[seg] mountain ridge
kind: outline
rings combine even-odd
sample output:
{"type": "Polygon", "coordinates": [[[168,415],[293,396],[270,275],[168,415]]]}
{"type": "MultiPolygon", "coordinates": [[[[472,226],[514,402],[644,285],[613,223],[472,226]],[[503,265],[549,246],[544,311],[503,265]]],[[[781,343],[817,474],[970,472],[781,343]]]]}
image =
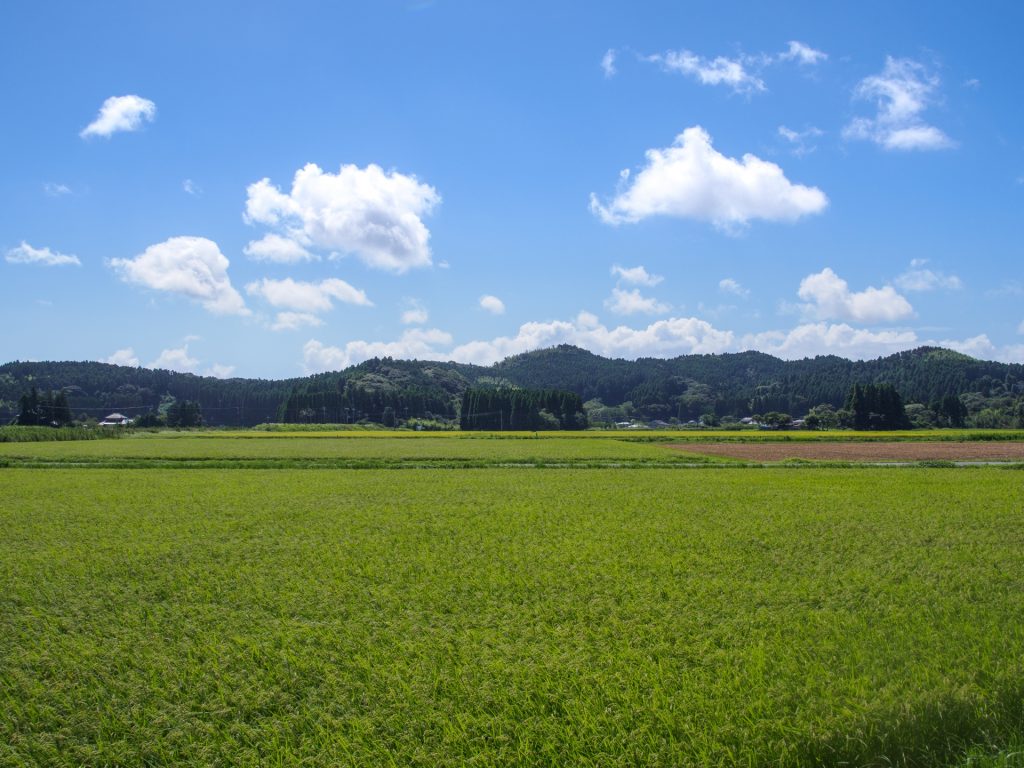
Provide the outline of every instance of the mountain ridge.
{"type": "Polygon", "coordinates": [[[107,409],[138,414],[159,409],[170,401],[190,399],[200,403],[207,423],[246,427],[267,421],[325,419],[329,411],[342,420],[378,420],[389,407],[401,417],[455,418],[460,398],[468,387],[510,386],[568,391],[605,406],[629,405],[639,417],[688,420],[706,413],[736,417],[775,410],[800,415],[821,402],[840,408],[852,383],[886,383],[895,385],[907,402],[928,404],[945,396],[969,397],[968,407],[981,411],[993,397],[1011,400],[1024,397],[1024,365],[980,360],[952,350],[928,346],[867,360],[850,360],[832,354],[787,361],[759,351],[687,355],[670,358],[608,358],[573,345],[559,345],[511,356],[489,366],[455,362],[374,358],[345,369],[283,379],[234,377],[223,379],[195,374],[86,361],[9,362],[0,366],[0,418],[10,417],[19,397],[33,385],[42,390],[65,390],[76,414],[96,415],[107,409]]]}

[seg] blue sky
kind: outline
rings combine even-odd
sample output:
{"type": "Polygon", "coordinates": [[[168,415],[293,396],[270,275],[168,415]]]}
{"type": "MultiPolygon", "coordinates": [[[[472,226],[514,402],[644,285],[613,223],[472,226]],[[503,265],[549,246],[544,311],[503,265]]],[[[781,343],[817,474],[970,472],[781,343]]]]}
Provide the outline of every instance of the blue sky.
{"type": "Polygon", "coordinates": [[[226,375],[281,377],[338,368],[380,355],[487,362],[538,347],[571,342],[605,355],[628,358],[757,349],[790,358],[832,353],[863,359],[936,342],[987,359],[1024,362],[1024,274],[1021,243],[1024,194],[1024,112],[1020,108],[1022,6],[1015,3],[937,4],[705,3],[437,3],[6,3],[0,12],[3,173],[0,177],[0,278],[6,327],[0,359],[90,359],[226,375]]]}

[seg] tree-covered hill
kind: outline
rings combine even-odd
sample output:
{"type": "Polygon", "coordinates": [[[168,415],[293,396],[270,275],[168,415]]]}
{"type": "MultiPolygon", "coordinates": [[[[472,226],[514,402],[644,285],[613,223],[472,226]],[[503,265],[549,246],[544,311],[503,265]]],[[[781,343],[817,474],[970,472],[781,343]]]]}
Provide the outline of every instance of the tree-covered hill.
{"type": "Polygon", "coordinates": [[[114,410],[135,417],[186,400],[199,403],[205,423],[217,425],[253,425],[270,421],[353,422],[362,420],[395,424],[411,417],[456,421],[466,389],[513,387],[573,392],[586,402],[592,423],[629,418],[689,421],[710,413],[719,419],[782,411],[799,417],[820,403],[842,408],[854,384],[892,384],[906,403],[920,405],[918,425],[928,424],[927,409],[944,398],[957,397],[978,426],[1009,426],[1024,397],[1024,365],[981,361],[949,350],[926,347],[869,361],[851,361],[832,355],[787,362],[759,352],[635,360],[609,359],[575,347],[565,345],[514,356],[488,367],[445,362],[374,359],[341,371],[285,380],[219,379],[189,374],[88,362],[15,362],[0,366],[0,420],[7,422],[16,414],[18,398],[33,386],[42,391],[65,391],[74,415],[101,417],[114,410]]]}

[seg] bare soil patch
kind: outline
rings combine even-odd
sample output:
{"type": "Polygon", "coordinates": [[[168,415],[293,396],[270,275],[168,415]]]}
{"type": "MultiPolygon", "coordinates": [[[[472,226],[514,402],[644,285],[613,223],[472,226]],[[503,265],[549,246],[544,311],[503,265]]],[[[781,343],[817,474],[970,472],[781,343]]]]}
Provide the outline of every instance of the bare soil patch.
{"type": "Polygon", "coordinates": [[[726,457],[759,462],[773,462],[794,459],[821,461],[911,462],[936,460],[955,461],[1005,461],[1024,460],[1024,442],[866,442],[862,443],[840,442],[834,443],[813,441],[785,443],[730,443],[674,444],[670,448],[696,454],[726,457]]]}

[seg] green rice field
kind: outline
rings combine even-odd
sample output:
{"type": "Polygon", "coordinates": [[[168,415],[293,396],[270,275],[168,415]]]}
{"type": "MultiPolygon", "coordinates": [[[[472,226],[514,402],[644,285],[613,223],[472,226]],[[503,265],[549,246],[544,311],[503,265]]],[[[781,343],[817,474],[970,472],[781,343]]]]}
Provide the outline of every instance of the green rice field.
{"type": "Polygon", "coordinates": [[[0,766],[268,765],[273,766],[1017,766],[1024,765],[1024,472],[1010,467],[742,467],[678,456],[660,442],[571,435],[517,438],[351,433],[360,437],[252,432],[129,436],[120,440],[0,444],[0,766]]]}

